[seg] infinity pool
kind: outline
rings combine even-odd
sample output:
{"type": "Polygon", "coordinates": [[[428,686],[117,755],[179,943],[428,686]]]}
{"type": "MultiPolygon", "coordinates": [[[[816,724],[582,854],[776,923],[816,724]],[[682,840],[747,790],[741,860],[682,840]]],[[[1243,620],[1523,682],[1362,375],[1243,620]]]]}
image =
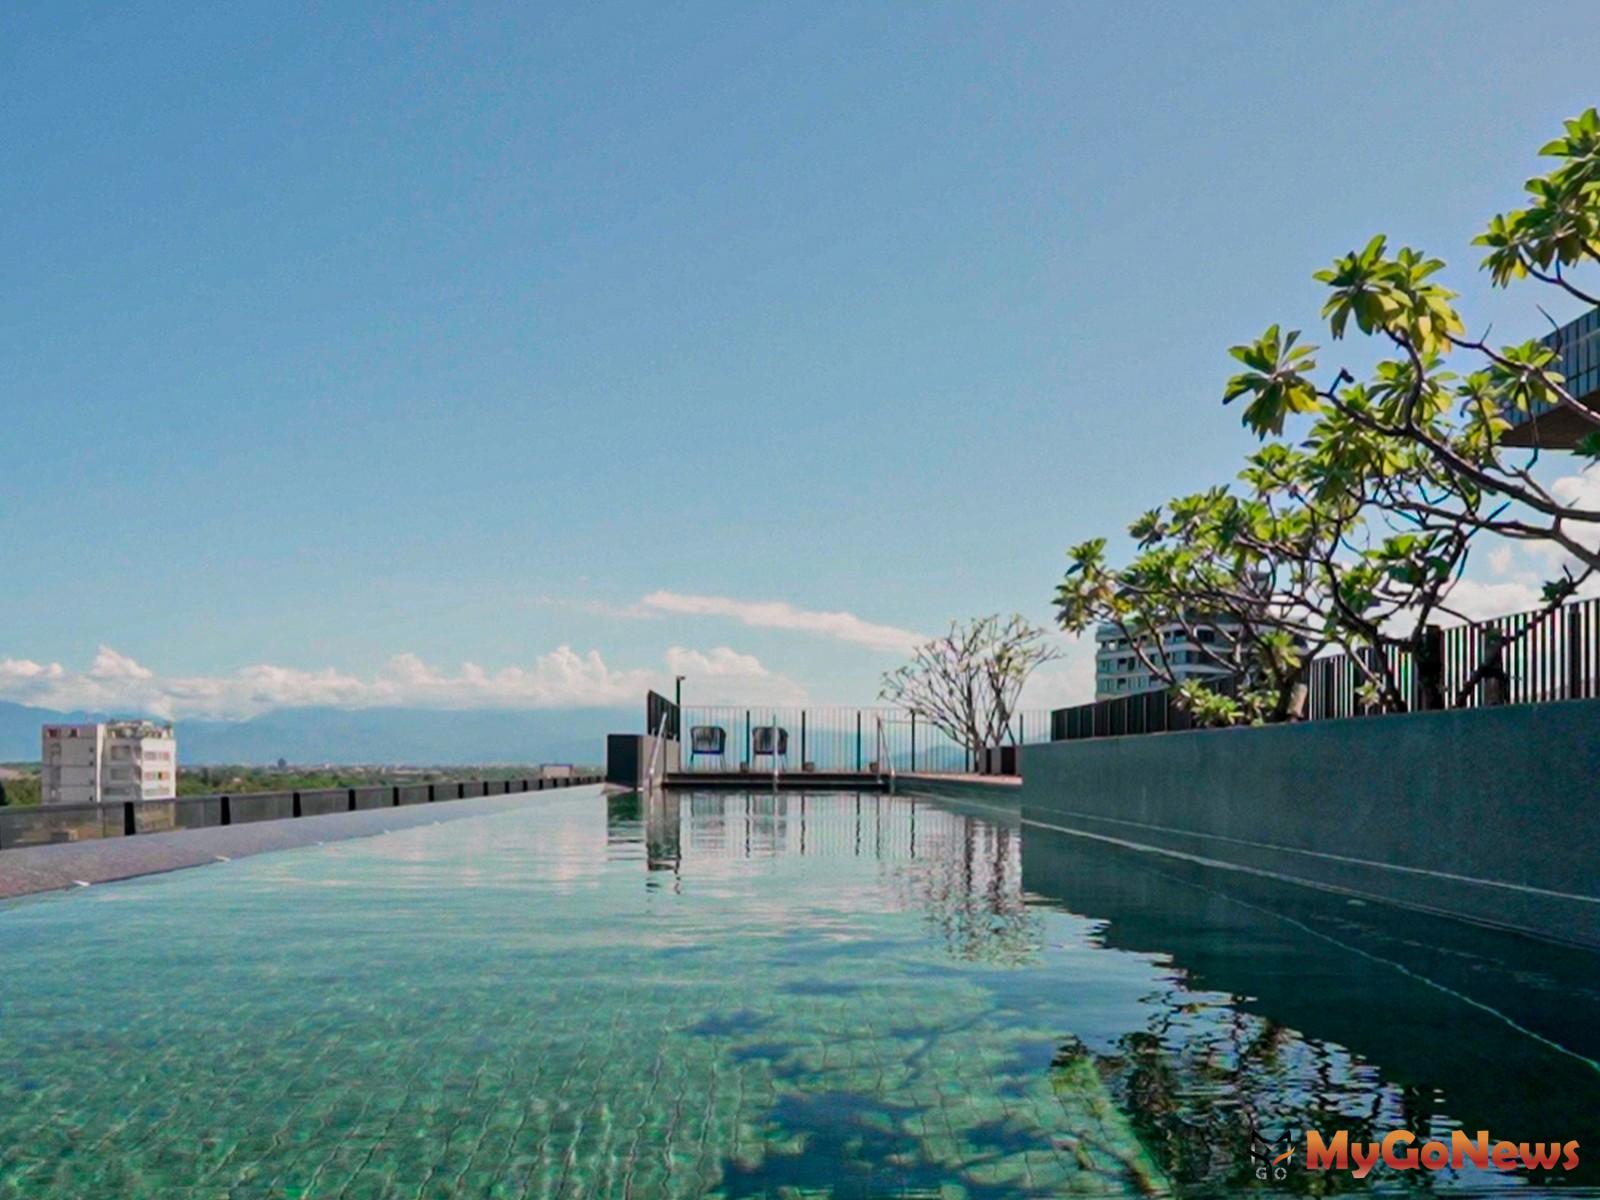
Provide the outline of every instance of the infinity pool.
{"type": "Polygon", "coordinates": [[[1301,1172],[1267,1186],[1253,1176],[1249,1129],[1491,1129],[1497,1138],[1563,1140],[1593,1135],[1600,1106],[1600,1006],[1592,958],[1239,876],[1222,878],[933,801],[868,794],[605,796],[586,790],[499,813],[0,906],[0,1197],[1042,1197],[1343,1191],[1573,1191],[1596,1180],[1593,1161],[1568,1174],[1378,1172],[1364,1180],[1301,1172]]]}

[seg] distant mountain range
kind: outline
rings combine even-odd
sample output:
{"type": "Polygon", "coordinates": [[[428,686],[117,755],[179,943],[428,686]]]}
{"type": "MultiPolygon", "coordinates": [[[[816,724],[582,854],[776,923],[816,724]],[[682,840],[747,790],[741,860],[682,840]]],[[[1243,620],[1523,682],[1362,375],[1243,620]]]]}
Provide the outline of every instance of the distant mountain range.
{"type": "MultiPolygon", "coordinates": [[[[176,723],[180,763],[274,764],[279,758],[298,764],[394,763],[448,765],[556,762],[603,763],[606,733],[643,731],[643,705],[636,708],[577,708],[521,711],[499,710],[458,711],[403,708],[340,709],[308,707],[277,710],[241,721],[183,720],[176,723]]],[[[40,754],[40,726],[49,723],[79,723],[107,719],[105,714],[57,711],[0,701],[0,761],[35,761],[40,754]]]]}

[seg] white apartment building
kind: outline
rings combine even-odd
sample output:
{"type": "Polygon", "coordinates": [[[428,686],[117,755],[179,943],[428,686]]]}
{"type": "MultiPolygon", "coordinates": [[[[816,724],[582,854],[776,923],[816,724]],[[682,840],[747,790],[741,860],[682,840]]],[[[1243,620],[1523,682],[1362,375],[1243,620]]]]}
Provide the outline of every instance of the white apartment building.
{"type": "MultiPolygon", "coordinates": [[[[1229,630],[1238,626],[1231,618],[1216,617],[1191,621],[1198,641],[1191,641],[1188,631],[1176,622],[1162,626],[1158,634],[1174,675],[1180,683],[1190,679],[1211,679],[1228,676],[1229,672],[1211,661],[1204,647],[1212,645],[1226,646],[1229,641],[1229,630]]],[[[1129,641],[1116,626],[1107,624],[1096,630],[1096,700],[1163,688],[1165,683],[1157,680],[1145,666],[1129,641]]],[[[1159,661],[1158,651],[1150,644],[1145,654],[1153,661],[1159,661]]]]}
{"type": "Polygon", "coordinates": [[[41,803],[46,804],[108,803],[145,799],[168,799],[176,796],[177,758],[174,728],[142,719],[93,724],[47,725],[42,728],[41,765],[41,803]]]}

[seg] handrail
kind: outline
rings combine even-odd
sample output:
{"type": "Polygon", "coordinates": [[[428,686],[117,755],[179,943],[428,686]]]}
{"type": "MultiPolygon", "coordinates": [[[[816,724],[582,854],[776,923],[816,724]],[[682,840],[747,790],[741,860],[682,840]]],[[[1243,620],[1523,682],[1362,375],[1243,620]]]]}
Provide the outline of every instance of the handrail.
{"type": "Polygon", "coordinates": [[[664,707],[658,726],[655,744],[652,748],[650,761],[647,770],[647,791],[654,791],[655,785],[657,757],[664,745],[664,734],[669,714],[664,707]]]}
{"type": "Polygon", "coordinates": [[[886,750],[887,740],[884,730],[884,721],[880,714],[876,719],[876,736],[875,759],[877,768],[876,777],[881,781],[886,763],[888,769],[890,794],[895,794],[896,778],[894,765],[886,750]]]}
{"type": "Polygon", "coordinates": [[[770,721],[772,762],[773,766],[773,786],[774,792],[778,791],[780,784],[780,736],[787,736],[780,734],[777,715],[776,711],[773,711],[770,721]]]}

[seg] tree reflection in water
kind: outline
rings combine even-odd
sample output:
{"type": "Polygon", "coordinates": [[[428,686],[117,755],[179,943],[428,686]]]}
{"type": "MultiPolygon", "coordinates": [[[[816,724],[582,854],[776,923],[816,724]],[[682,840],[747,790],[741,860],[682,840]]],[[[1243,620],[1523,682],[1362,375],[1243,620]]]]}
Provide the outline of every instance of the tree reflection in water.
{"type": "Polygon", "coordinates": [[[1515,1140],[1584,1139],[1593,1125],[1600,1075],[1584,1049],[1595,1010],[1593,957],[1385,906],[1352,906],[1344,897],[1141,854],[1080,839],[1044,833],[1028,837],[1023,856],[1028,895],[1042,908],[1095,918],[1092,946],[1165,964],[1162,986],[1143,997],[1144,1025],[1088,1047],[1075,1036],[1062,1039],[1053,1069],[1064,1076],[1089,1061],[1167,1177],[1185,1194],[1226,1196],[1261,1187],[1251,1153],[1253,1132],[1275,1140],[1292,1131],[1297,1150],[1284,1177],[1268,1181],[1277,1193],[1414,1192],[1593,1185],[1597,1166],[1509,1173],[1474,1168],[1400,1171],[1381,1165],[1369,1177],[1304,1168],[1305,1131],[1347,1132],[1352,1143],[1378,1142],[1393,1129],[1447,1142],[1455,1129],[1515,1140]]]}
{"type": "Polygon", "coordinates": [[[1355,1071],[1343,1052],[1299,1038],[1283,1027],[1233,1011],[1227,1020],[1207,1030],[1178,1025],[1123,1035],[1114,1054],[1093,1055],[1074,1037],[1064,1041],[1052,1067],[1064,1077],[1089,1062],[1171,1184],[1188,1196],[1235,1195],[1264,1185],[1258,1167],[1272,1168],[1272,1155],[1296,1147],[1287,1167],[1269,1182],[1275,1194],[1320,1195],[1370,1191],[1380,1183],[1388,1191],[1431,1192],[1456,1176],[1451,1172],[1397,1172],[1381,1170],[1361,1180],[1346,1172],[1306,1171],[1302,1161],[1305,1130],[1347,1131],[1352,1142],[1376,1142],[1391,1129],[1402,1128],[1448,1141],[1451,1123],[1436,1121],[1431,1098],[1424,1090],[1381,1084],[1371,1069],[1355,1071]],[[1351,1085],[1352,1074],[1366,1077],[1366,1086],[1351,1085]]]}
{"type": "Polygon", "coordinates": [[[1023,896],[1019,832],[1014,828],[977,819],[969,815],[927,808],[921,817],[925,824],[934,826],[924,841],[925,850],[920,858],[895,866],[895,883],[907,906],[921,909],[931,930],[952,957],[968,962],[996,965],[1019,965],[1036,959],[1042,943],[1042,918],[1028,907],[1023,896]]]}
{"type": "Polygon", "coordinates": [[[751,957],[743,977],[774,985],[745,990],[739,1003],[761,1009],[761,1028],[726,1038],[735,1063],[770,1063],[785,1137],[809,1136],[801,1099],[848,1094],[872,1098],[901,1133],[939,1111],[919,1153],[966,1168],[1015,1155],[1063,1153],[1084,1172],[1151,1191],[1206,1197],[1262,1194],[1252,1136],[1292,1137],[1297,1150],[1284,1175],[1264,1182],[1276,1194],[1519,1188],[1593,1183],[1596,1167],[1585,1161],[1573,1174],[1377,1170],[1369,1178],[1303,1168],[1305,1131],[1345,1131],[1353,1142],[1377,1141],[1395,1128],[1446,1141],[1455,1127],[1514,1139],[1584,1138],[1600,1089],[1584,1037],[1595,1037],[1592,957],[1516,948],[1478,931],[1267,881],[1226,876],[1017,826],[1017,821],[902,795],[710,792],[611,802],[607,851],[642,863],[645,888],[699,901],[680,913],[679,935],[709,945],[740,921],[737,954],[751,957]],[[894,914],[915,915],[927,937],[906,939],[894,914]]]}
{"type": "Polygon", "coordinates": [[[642,844],[653,887],[657,874],[714,873],[719,863],[788,857],[876,859],[893,905],[923,912],[931,931],[952,957],[966,962],[1013,966],[1030,961],[1041,947],[1041,920],[1023,900],[1020,832],[1016,826],[960,810],[960,805],[872,793],[680,793],[667,792],[646,800],[634,793],[611,797],[608,803],[608,840],[614,852],[642,844]]]}

